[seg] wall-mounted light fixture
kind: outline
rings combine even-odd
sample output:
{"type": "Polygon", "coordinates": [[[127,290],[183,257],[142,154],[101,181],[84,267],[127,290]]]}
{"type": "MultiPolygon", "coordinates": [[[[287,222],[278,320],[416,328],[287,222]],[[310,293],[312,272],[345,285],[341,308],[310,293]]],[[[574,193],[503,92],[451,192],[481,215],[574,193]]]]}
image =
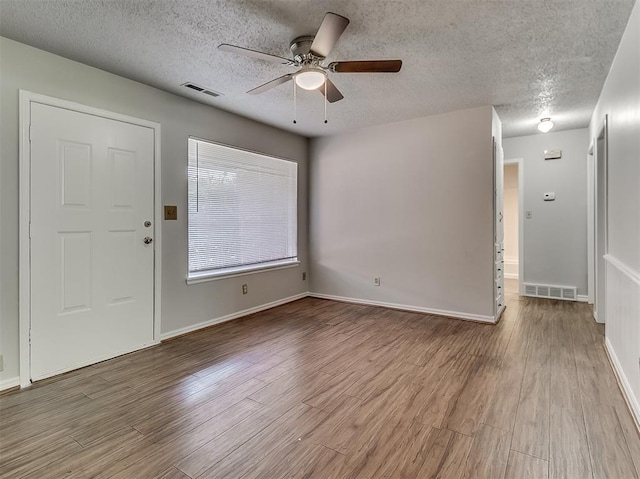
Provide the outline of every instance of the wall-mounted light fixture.
{"type": "Polygon", "coordinates": [[[542,118],[539,123],[537,128],[540,132],[545,133],[549,132],[553,127],[554,125],[550,118],[542,118]]]}

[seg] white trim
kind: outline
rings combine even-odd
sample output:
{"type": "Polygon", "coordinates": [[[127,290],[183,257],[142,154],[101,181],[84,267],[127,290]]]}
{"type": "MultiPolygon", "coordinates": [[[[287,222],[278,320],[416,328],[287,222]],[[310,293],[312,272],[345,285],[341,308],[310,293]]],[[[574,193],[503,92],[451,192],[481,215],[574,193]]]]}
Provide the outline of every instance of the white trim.
{"type": "Polygon", "coordinates": [[[518,276],[518,290],[520,295],[524,295],[524,223],[525,219],[524,198],[524,158],[521,157],[505,160],[503,165],[518,164],[518,267],[519,271],[518,276]]]}
{"type": "Polygon", "coordinates": [[[608,252],[608,149],[608,114],[604,114],[604,119],[595,138],[594,175],[594,267],[595,274],[594,279],[594,318],[601,324],[606,323],[606,301],[607,291],[606,268],[603,268],[603,271],[599,271],[599,259],[598,255],[602,253],[603,258],[608,252]],[[603,225],[600,225],[599,212],[598,206],[599,198],[602,198],[603,203],[602,220],[603,225]],[[603,138],[603,154],[601,159],[598,154],[598,142],[602,134],[603,138]],[[600,231],[603,231],[604,236],[603,245],[599,244],[598,236],[600,231]],[[603,164],[603,171],[602,178],[598,178],[599,164],[603,164]],[[599,278],[603,279],[600,293],[599,282],[599,278]],[[598,298],[600,298],[600,304],[598,304],[598,298]]]}
{"type": "Polygon", "coordinates": [[[506,279],[519,279],[519,275],[515,273],[504,273],[503,276],[506,279]]]}
{"type": "Polygon", "coordinates": [[[174,337],[179,336],[217,324],[225,322],[275,307],[304,298],[310,295],[307,291],[299,294],[247,309],[216,318],[211,319],[200,323],[175,330],[160,335],[160,340],[163,341],[174,337]]]}
{"type": "Polygon", "coordinates": [[[631,280],[640,286],[640,273],[634,270],[622,262],[611,254],[605,254],[604,257],[605,261],[612,265],[624,274],[631,280]]]}
{"type": "Polygon", "coordinates": [[[159,343],[162,323],[161,319],[162,287],[162,239],[163,217],[162,192],[161,169],[162,171],[161,152],[161,124],[153,122],[147,122],[149,127],[154,130],[155,153],[154,158],[154,218],[155,223],[154,234],[154,316],[153,337],[154,343],[159,343]]]}
{"type": "Polygon", "coordinates": [[[3,391],[20,386],[20,379],[19,377],[15,377],[13,378],[8,379],[1,381],[0,382],[0,391],[3,391]]]}
{"type": "MultiPolygon", "coordinates": [[[[392,303],[369,300],[353,298],[310,292],[308,296],[312,297],[350,303],[384,307],[394,309],[424,313],[448,317],[458,319],[477,322],[493,324],[497,322],[495,318],[491,316],[473,314],[428,308],[417,306],[392,303]]],[[[497,317],[499,317],[502,311],[499,310],[497,317]]]]}
{"type": "Polygon", "coordinates": [[[26,387],[30,385],[30,354],[29,339],[30,317],[30,243],[29,239],[30,219],[30,145],[29,136],[30,114],[30,95],[20,89],[19,94],[19,187],[20,194],[19,201],[19,378],[21,387],[26,387]]]}
{"type": "Polygon", "coordinates": [[[256,266],[248,266],[233,268],[226,268],[222,271],[213,272],[211,271],[199,274],[195,273],[186,279],[186,283],[189,285],[241,276],[249,275],[262,272],[298,267],[301,263],[297,260],[281,262],[274,265],[275,261],[268,265],[256,266]]]}
{"type": "Polygon", "coordinates": [[[595,190],[595,158],[594,154],[596,138],[591,140],[591,144],[587,158],[587,246],[588,252],[587,256],[588,262],[588,283],[587,287],[588,291],[588,302],[593,305],[595,301],[595,288],[594,284],[595,278],[595,267],[594,263],[595,255],[595,212],[594,208],[595,190]]]}
{"type": "Polygon", "coordinates": [[[605,348],[609,360],[623,394],[624,399],[632,414],[636,428],[637,428],[640,433],[640,404],[635,396],[634,397],[633,391],[610,342],[608,337],[605,338],[605,348]]]}
{"type": "Polygon", "coordinates": [[[589,299],[588,295],[577,295],[576,297],[576,301],[579,302],[589,303],[589,299]]]}
{"type": "Polygon", "coordinates": [[[154,236],[154,302],[153,341],[142,348],[158,342],[161,329],[161,297],[162,249],[161,161],[160,140],[161,127],[159,123],[132,117],[19,89],[19,161],[20,165],[19,176],[20,197],[19,214],[19,380],[21,388],[31,385],[30,370],[30,351],[29,340],[30,318],[30,245],[29,234],[30,212],[30,152],[29,129],[31,121],[30,105],[32,102],[65,109],[149,128],[154,131],[154,217],[155,221],[154,236]]]}

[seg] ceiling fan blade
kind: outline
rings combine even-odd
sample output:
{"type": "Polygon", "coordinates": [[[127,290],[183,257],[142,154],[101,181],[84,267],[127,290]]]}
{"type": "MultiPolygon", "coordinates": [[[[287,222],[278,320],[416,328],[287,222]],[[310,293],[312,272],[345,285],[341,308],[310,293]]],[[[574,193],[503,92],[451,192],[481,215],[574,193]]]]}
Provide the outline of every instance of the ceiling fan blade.
{"type": "Polygon", "coordinates": [[[402,66],[402,60],[379,60],[375,61],[355,61],[333,62],[327,67],[332,71],[338,73],[382,73],[386,72],[391,73],[399,72],[402,66]]]}
{"type": "Polygon", "coordinates": [[[259,94],[271,89],[281,84],[285,83],[293,78],[293,74],[287,74],[285,75],[270,81],[257,87],[253,89],[248,91],[247,93],[252,94],[259,94]]]}
{"type": "MultiPolygon", "coordinates": [[[[342,94],[332,82],[328,78],[324,81],[326,82],[326,97],[328,102],[332,103],[336,102],[344,98],[342,94]]],[[[317,89],[324,95],[325,93],[325,88],[323,84],[322,86],[317,89]]]]}
{"type": "Polygon", "coordinates": [[[349,23],[349,20],[345,17],[331,12],[327,12],[316,34],[313,42],[310,48],[310,52],[314,55],[325,58],[327,57],[337,42],[343,32],[349,23]]]}
{"type": "Polygon", "coordinates": [[[228,44],[220,44],[217,48],[222,51],[234,53],[243,55],[258,59],[274,62],[286,65],[292,65],[294,64],[293,60],[249,49],[246,48],[228,44]]]}

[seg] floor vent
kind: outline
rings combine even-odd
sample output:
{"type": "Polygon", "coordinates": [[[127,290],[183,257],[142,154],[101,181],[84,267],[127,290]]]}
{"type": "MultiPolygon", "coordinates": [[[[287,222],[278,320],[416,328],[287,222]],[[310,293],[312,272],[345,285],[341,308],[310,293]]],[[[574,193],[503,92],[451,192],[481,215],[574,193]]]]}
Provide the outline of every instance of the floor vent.
{"type": "Polygon", "coordinates": [[[222,96],[222,93],[202,87],[193,83],[189,82],[182,84],[181,86],[191,89],[200,93],[206,94],[213,97],[217,97],[222,96]]]}
{"type": "Polygon", "coordinates": [[[576,287],[570,287],[534,284],[529,284],[525,283],[524,286],[525,289],[524,294],[527,296],[546,298],[552,299],[571,300],[575,301],[577,298],[577,291],[576,287]]]}

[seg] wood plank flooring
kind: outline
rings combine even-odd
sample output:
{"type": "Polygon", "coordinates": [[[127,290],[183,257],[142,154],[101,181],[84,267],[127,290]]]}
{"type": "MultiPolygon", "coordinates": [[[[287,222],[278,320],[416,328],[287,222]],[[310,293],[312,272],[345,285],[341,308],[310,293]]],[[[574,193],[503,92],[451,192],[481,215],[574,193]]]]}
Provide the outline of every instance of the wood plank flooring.
{"type": "Polygon", "coordinates": [[[630,479],[639,477],[640,439],[606,358],[603,343],[604,329],[593,321],[587,305],[518,297],[509,285],[506,312],[497,327],[427,315],[308,298],[172,340],[164,344],[38,383],[29,389],[0,396],[0,478],[153,478],[176,479],[215,478],[520,478],[630,479]]]}

